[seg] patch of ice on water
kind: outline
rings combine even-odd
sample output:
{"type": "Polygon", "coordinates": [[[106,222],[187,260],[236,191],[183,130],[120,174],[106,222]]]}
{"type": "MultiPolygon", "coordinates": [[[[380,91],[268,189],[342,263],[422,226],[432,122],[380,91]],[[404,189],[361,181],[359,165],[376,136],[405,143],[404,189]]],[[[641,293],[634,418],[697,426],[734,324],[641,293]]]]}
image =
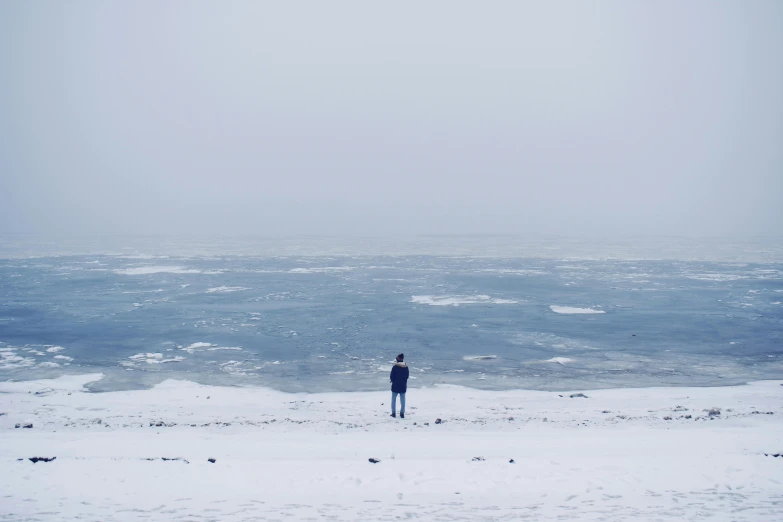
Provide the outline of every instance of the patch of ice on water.
{"type": "Polygon", "coordinates": [[[487,269],[480,269],[476,270],[477,272],[488,273],[496,273],[506,275],[535,276],[542,275],[548,275],[548,272],[543,270],[533,269],[515,269],[493,268],[487,269]]]}
{"type": "Polygon", "coordinates": [[[471,356],[465,356],[464,355],[463,360],[468,361],[473,361],[492,360],[497,358],[497,355],[473,355],[471,356]]]}
{"type": "Polygon", "coordinates": [[[186,347],[180,347],[180,349],[192,354],[199,348],[207,348],[217,346],[211,343],[201,342],[197,342],[191,344],[186,347]]]}
{"type": "Polygon", "coordinates": [[[550,305],[550,309],[554,312],[560,314],[603,314],[606,312],[602,310],[598,310],[591,308],[581,308],[565,306],[550,305]]]}
{"type": "Polygon", "coordinates": [[[0,348],[0,370],[4,370],[34,366],[36,362],[32,357],[24,357],[17,355],[15,349],[10,347],[0,348]]]}
{"type": "Polygon", "coordinates": [[[717,273],[697,273],[695,274],[689,274],[685,275],[686,278],[695,280],[706,281],[726,282],[731,281],[739,280],[749,278],[746,276],[737,274],[717,273]]]}
{"type": "MultiPolygon", "coordinates": [[[[232,360],[225,363],[220,364],[221,370],[232,375],[239,375],[241,376],[248,375],[249,370],[245,368],[242,368],[242,361],[237,361],[232,360]]],[[[264,367],[256,367],[257,370],[264,367]]]]}
{"type": "Polygon", "coordinates": [[[115,269],[114,272],[123,275],[144,275],[160,273],[183,274],[197,274],[201,273],[201,270],[193,269],[187,269],[186,267],[178,266],[143,266],[139,267],[135,267],[123,269],[115,269]]]}
{"type": "Polygon", "coordinates": [[[241,351],[244,349],[240,347],[211,347],[206,349],[208,350],[206,351],[241,351]]]}
{"type": "Polygon", "coordinates": [[[554,357],[550,359],[549,359],[543,362],[548,362],[557,363],[563,365],[567,364],[565,363],[570,363],[575,362],[575,360],[570,358],[562,357],[554,357]]]}
{"type": "Polygon", "coordinates": [[[172,358],[166,359],[163,358],[163,354],[159,353],[140,353],[127,358],[136,362],[145,362],[148,364],[159,364],[171,362],[180,362],[184,360],[184,357],[178,356],[172,358]]]}
{"type": "Polygon", "coordinates": [[[68,356],[62,355],[58,355],[54,356],[54,359],[62,360],[70,362],[71,361],[73,361],[73,358],[68,356]]]}
{"type": "Polygon", "coordinates": [[[355,269],[352,267],[336,266],[338,267],[328,267],[306,268],[296,268],[289,270],[289,273],[302,274],[329,273],[349,271],[355,269]]]}
{"type": "Polygon", "coordinates": [[[428,295],[415,295],[411,297],[411,303],[435,306],[456,306],[468,304],[516,304],[517,301],[508,299],[492,298],[487,295],[475,295],[471,296],[457,295],[436,296],[428,295]]]}
{"type": "Polygon", "coordinates": [[[53,362],[43,362],[38,364],[38,367],[49,368],[57,368],[61,367],[61,365],[57,363],[53,362]]]}
{"type": "Polygon", "coordinates": [[[227,286],[216,287],[207,289],[205,293],[227,293],[247,290],[251,289],[246,287],[233,286],[235,287],[227,286]]]}
{"type": "Polygon", "coordinates": [[[51,346],[46,349],[47,352],[52,353],[56,353],[65,350],[65,348],[61,346],[51,346]]]}

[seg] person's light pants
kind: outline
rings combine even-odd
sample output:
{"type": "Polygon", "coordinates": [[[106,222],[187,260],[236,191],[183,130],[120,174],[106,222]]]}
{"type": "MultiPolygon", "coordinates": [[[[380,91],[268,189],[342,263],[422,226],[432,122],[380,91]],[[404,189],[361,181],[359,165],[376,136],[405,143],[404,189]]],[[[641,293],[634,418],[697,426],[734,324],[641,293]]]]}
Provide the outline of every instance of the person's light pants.
{"type": "Polygon", "coordinates": [[[406,394],[404,393],[392,392],[392,397],[391,410],[392,414],[396,414],[396,403],[398,394],[400,398],[400,413],[403,414],[405,413],[405,398],[406,394]]]}

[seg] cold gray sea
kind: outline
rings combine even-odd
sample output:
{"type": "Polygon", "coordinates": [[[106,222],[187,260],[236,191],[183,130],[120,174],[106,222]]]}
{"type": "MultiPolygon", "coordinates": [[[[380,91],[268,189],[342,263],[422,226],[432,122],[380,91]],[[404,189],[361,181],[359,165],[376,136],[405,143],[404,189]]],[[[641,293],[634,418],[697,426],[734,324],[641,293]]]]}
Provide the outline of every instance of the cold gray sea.
{"type": "Polygon", "coordinates": [[[679,252],[666,250],[672,244],[664,240],[643,250],[615,246],[604,250],[549,240],[523,244],[505,237],[492,242],[444,239],[398,246],[328,248],[329,241],[314,242],[320,248],[299,249],[295,241],[259,242],[247,239],[224,248],[206,243],[147,240],[141,247],[109,249],[81,246],[59,251],[55,242],[32,244],[5,238],[0,251],[0,380],[19,380],[102,371],[108,376],[94,387],[95,391],[146,387],[171,377],[223,385],[257,384],[288,391],[339,391],[385,389],[393,356],[403,351],[411,367],[411,387],[447,383],[492,389],[515,388],[561,390],[639,386],[720,385],[783,377],[783,266],[776,251],[753,245],[719,246],[701,258],[687,241],[678,243],[679,252]]]}

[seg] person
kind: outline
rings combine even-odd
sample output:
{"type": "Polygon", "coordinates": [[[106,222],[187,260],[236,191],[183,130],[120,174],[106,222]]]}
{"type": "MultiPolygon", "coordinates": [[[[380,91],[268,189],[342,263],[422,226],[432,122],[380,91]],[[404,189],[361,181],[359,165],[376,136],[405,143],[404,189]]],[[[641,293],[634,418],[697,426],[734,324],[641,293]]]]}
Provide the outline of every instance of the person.
{"type": "Polygon", "coordinates": [[[407,388],[407,381],[409,377],[409,369],[404,361],[404,354],[400,353],[396,358],[396,361],[391,370],[390,376],[392,396],[391,411],[391,417],[396,417],[396,405],[398,394],[400,398],[400,417],[404,419],[405,407],[405,400],[407,388]]]}

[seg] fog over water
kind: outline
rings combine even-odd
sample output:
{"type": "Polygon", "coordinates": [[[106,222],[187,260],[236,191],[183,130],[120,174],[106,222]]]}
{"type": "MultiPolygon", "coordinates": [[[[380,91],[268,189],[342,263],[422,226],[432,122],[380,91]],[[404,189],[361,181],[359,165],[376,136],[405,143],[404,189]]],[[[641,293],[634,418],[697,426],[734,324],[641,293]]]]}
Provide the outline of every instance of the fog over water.
{"type": "Polygon", "coordinates": [[[713,236],[778,236],[783,222],[783,4],[779,2],[494,2],[490,5],[457,1],[378,5],[361,2],[316,3],[206,2],[2,2],[0,15],[0,232],[56,238],[95,234],[406,236],[422,234],[553,234],[570,237],[640,235],[713,236]]]}

